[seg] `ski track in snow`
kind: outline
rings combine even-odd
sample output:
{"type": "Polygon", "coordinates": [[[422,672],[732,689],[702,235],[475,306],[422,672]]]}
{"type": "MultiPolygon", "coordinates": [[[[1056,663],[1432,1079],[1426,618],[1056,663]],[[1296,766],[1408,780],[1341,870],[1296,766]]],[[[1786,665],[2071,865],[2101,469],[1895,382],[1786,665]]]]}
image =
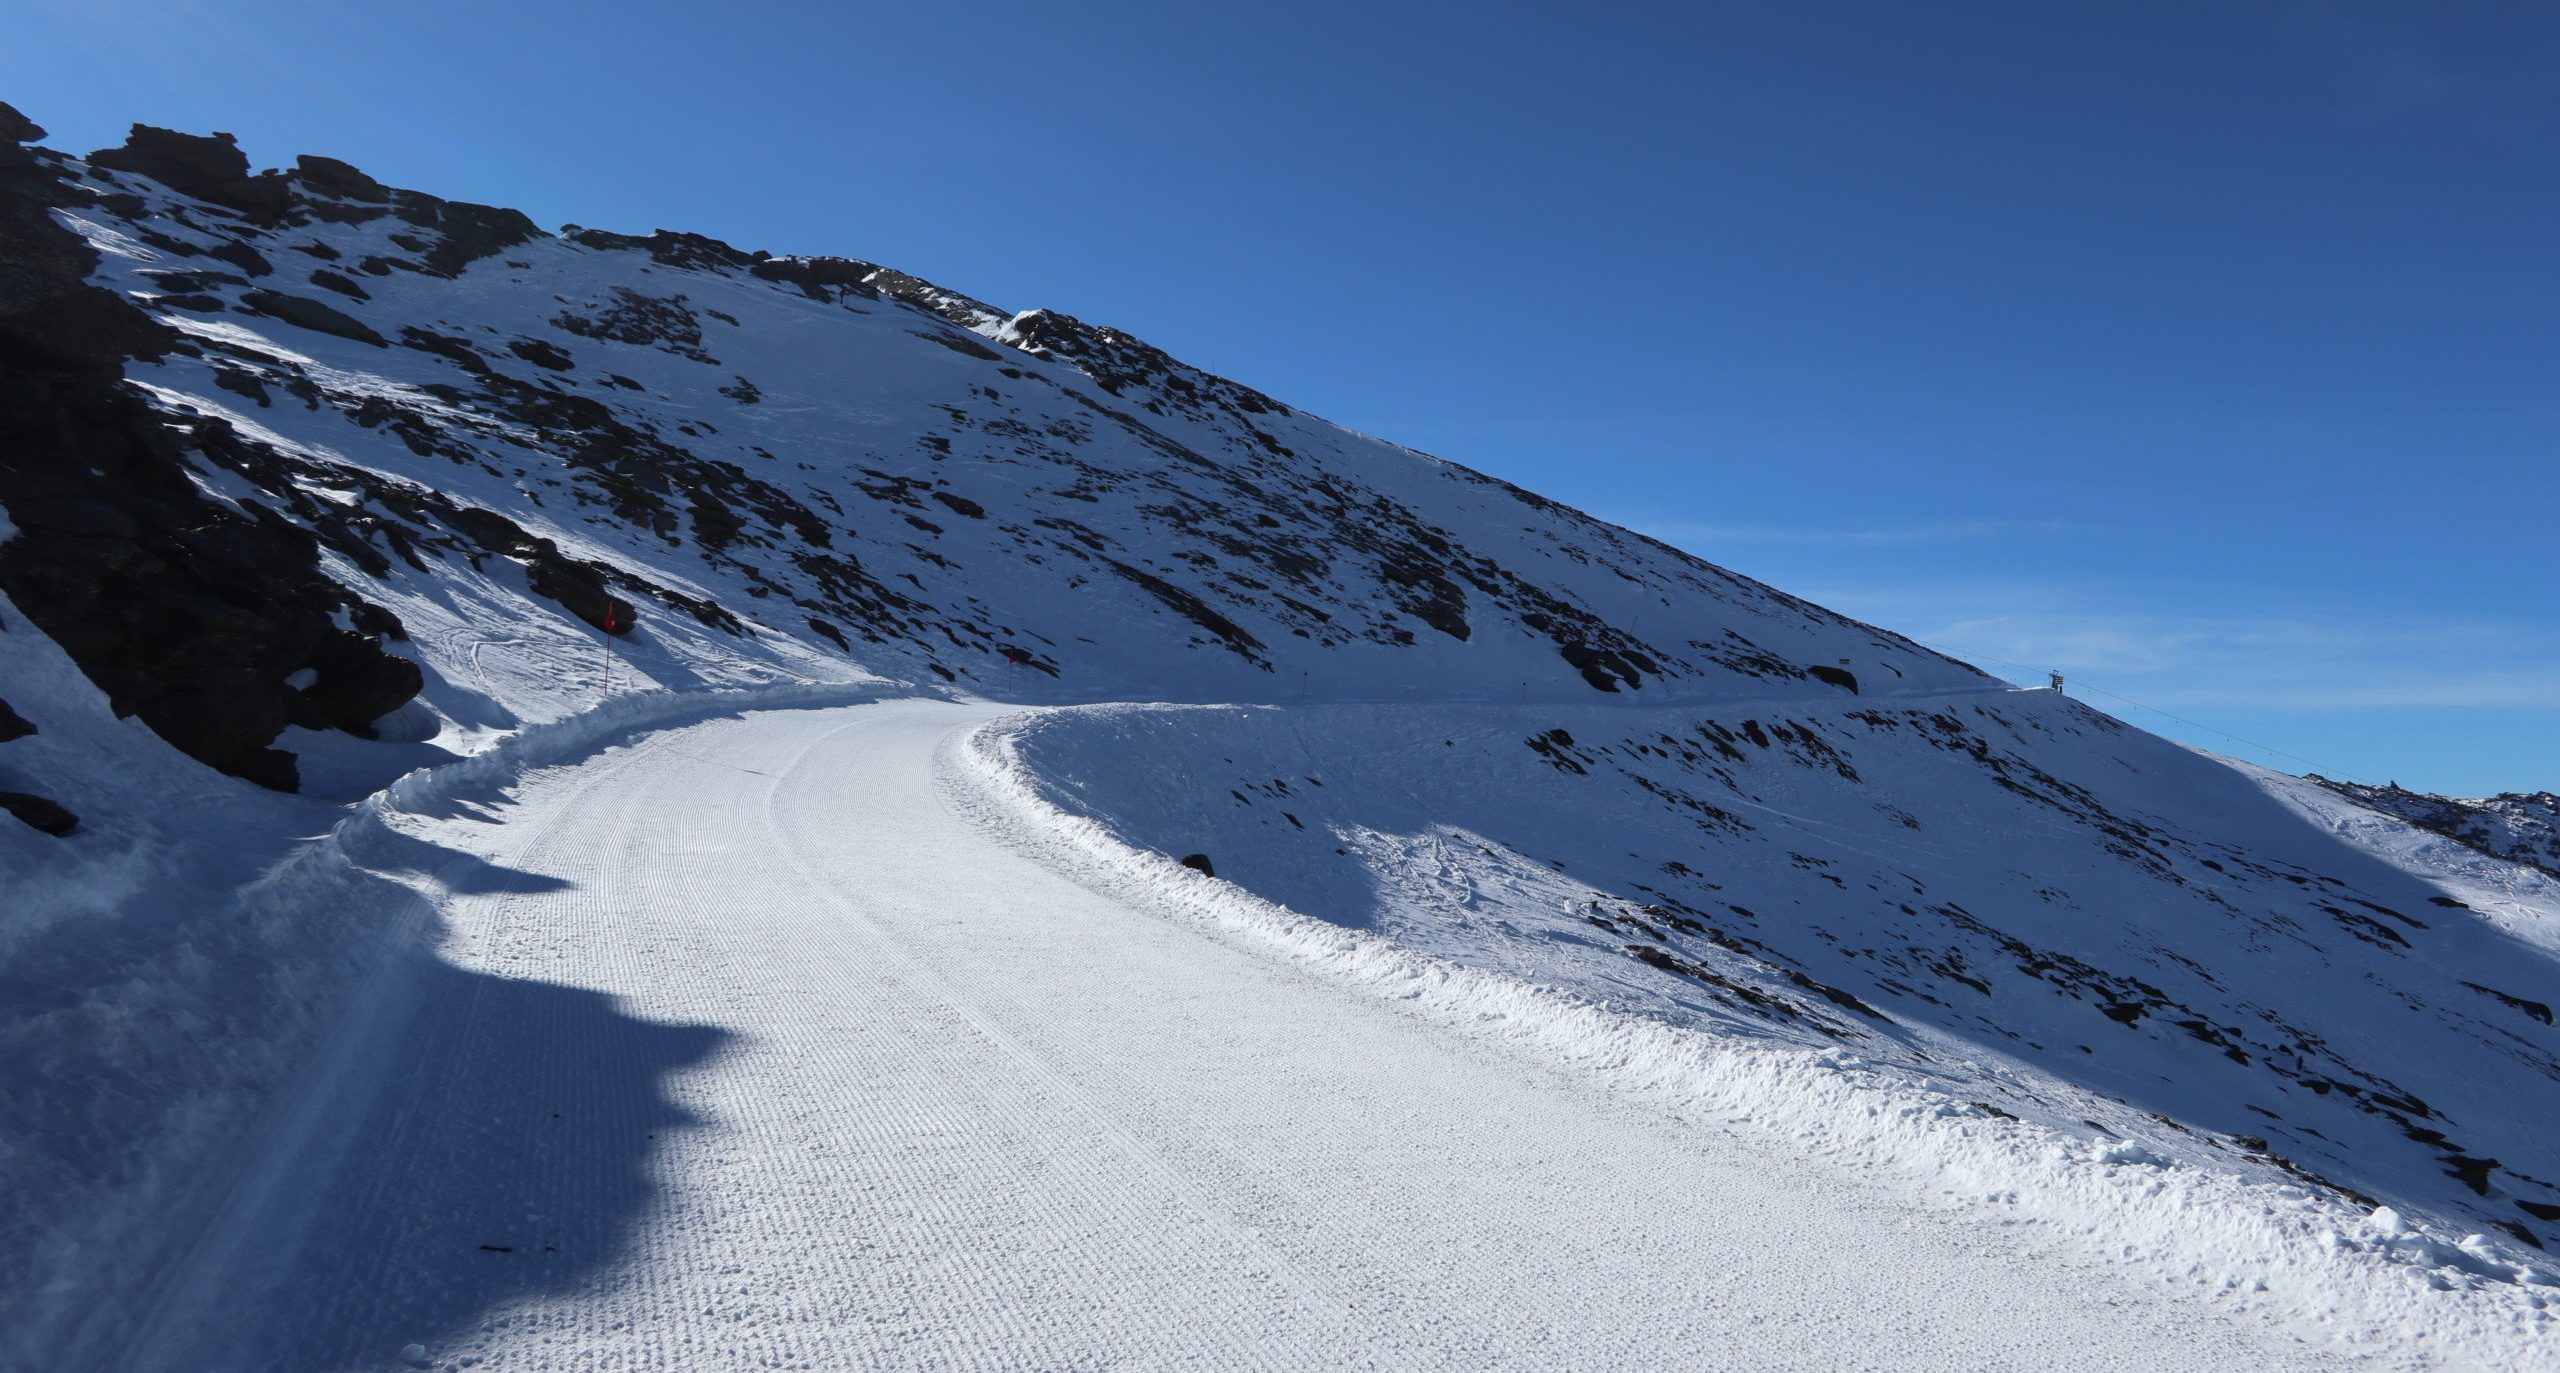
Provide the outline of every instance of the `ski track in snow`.
{"type": "Polygon", "coordinates": [[[937,785],[957,737],[998,710],[905,700],[862,708],[766,711],[651,735],[587,765],[530,774],[501,801],[460,800],[392,823],[446,851],[443,947],[402,965],[407,1011],[360,1021],[341,1092],[319,1102],[263,1203],[243,1205],[127,1366],[135,1369],[666,1368],[2316,1367],[2346,1357],[2321,1335],[2166,1299],[2131,1276],[1987,1220],[1927,1215],[1890,1189],[1746,1128],[1675,1116],[1481,1042],[1338,979],[1115,900],[1044,866],[937,785]]]}

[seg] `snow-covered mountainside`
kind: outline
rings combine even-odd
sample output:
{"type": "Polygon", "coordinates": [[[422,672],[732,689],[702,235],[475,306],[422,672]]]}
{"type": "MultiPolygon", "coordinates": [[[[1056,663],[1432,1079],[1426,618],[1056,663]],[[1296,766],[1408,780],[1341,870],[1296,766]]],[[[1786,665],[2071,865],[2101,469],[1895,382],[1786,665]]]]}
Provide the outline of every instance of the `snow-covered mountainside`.
{"type": "Polygon", "coordinates": [[[2543,1284],[2560,1219],[2560,878],[2496,858],[2551,862],[2529,803],[2458,851],[2321,786],[2186,751],[2051,692],[2030,691],[1466,468],[1347,431],[1109,330],[1045,311],[1008,313],[870,262],[749,252],[685,233],[545,232],[517,213],[389,187],[326,157],[256,175],[231,141],[148,129],[84,159],[30,146],[41,130],[0,105],[0,805],[0,1089],[51,1123],[1,1141],[0,1249],[40,1274],[14,1324],[96,1335],[104,1251],[187,1223],[183,1169],[285,1083],[384,949],[433,924],[419,890],[471,891],[471,865],[398,838],[368,794],[417,767],[467,768],[757,701],[936,695],[1038,706],[978,731],[967,753],[987,784],[1118,854],[1161,854],[1160,875],[1643,1026],[1940,1094],[1963,1130],[2012,1131],[2018,1155],[2222,1178],[2446,1289],[2543,1284]],[[278,861],[332,825],[353,870],[278,861]]]}
{"type": "Polygon", "coordinates": [[[2376,786],[2313,776],[2313,780],[2367,806],[2495,858],[2527,865],[2560,877],[2560,793],[2506,793],[2479,799],[2460,799],[2409,791],[2394,784],[2376,786]]]}
{"type": "Polygon", "coordinates": [[[55,253],[91,257],[90,278],[130,309],[116,321],[157,468],[188,472],[198,504],[316,559],[326,583],[261,589],[336,616],[218,685],[244,698],[304,671],[314,678],[262,712],[216,707],[198,673],[134,671],[134,657],[181,652],[232,627],[177,623],[175,571],[119,563],[117,541],[154,542],[112,467],[22,472],[0,494],[24,533],[0,560],[0,585],[167,737],[224,770],[290,787],[294,749],[198,718],[360,731],[420,680],[421,730],[475,730],[572,708],[592,681],[500,685],[512,665],[591,638],[612,603],[629,686],[868,670],[1013,698],[1246,700],[1444,694],[1452,682],[1486,698],[1622,692],[1651,698],[1760,688],[1813,694],[1981,681],[1972,670],[1479,474],[1350,433],[1175,361],[1125,335],[1041,311],[1010,315],[870,263],[749,253],[685,234],[541,233],[519,215],[390,189],[325,158],[256,178],[230,143],[143,130],[124,148],[21,170],[50,199],[55,253]]]}

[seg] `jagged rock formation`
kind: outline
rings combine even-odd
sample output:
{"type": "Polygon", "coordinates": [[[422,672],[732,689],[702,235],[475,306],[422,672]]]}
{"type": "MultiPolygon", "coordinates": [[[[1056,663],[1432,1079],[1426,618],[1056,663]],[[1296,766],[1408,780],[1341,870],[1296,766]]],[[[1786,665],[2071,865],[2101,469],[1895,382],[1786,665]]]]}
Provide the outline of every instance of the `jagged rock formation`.
{"type": "MultiPolygon", "coordinates": [[[[419,669],[382,651],[379,639],[399,636],[398,620],[321,574],[308,531],[210,502],[188,478],[185,453],[228,438],[219,420],[179,423],[120,385],[126,359],[156,360],[182,344],[174,332],[84,279],[98,264],[90,245],[52,220],[52,212],[76,202],[47,159],[11,143],[0,149],[0,234],[11,247],[0,270],[0,505],[18,532],[0,547],[0,587],[77,660],[123,712],[138,715],[172,744],[220,769],[286,790],[297,782],[292,756],[267,746],[288,723],[358,732],[417,693],[419,669]]],[[[206,145],[227,149],[229,143],[164,135],[136,139],[140,160],[231,203],[265,209],[278,202],[258,182],[226,180],[206,145]]],[[[31,137],[34,127],[11,110],[3,123],[31,137]]]]}

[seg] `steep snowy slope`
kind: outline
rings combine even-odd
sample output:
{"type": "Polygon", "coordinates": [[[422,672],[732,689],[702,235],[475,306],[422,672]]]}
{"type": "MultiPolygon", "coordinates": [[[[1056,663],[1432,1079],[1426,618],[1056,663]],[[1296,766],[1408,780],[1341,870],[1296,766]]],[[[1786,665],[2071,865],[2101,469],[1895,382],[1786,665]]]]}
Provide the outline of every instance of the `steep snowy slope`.
{"type": "Polygon", "coordinates": [[[2560,875],[2560,793],[2507,793],[2479,799],[2460,799],[2407,791],[2394,784],[2379,787],[2316,777],[2311,778],[2348,798],[2487,855],[2560,875]]]}
{"type": "MultiPolygon", "coordinates": [[[[425,670],[422,700],[442,730],[463,732],[570,708],[573,684],[501,685],[485,680],[593,633],[612,598],[637,682],[679,687],[771,670],[822,676],[862,669],[1019,699],[1287,700],[1305,697],[1693,695],[1752,689],[1824,696],[1867,684],[1954,685],[1974,671],[1471,471],[1354,434],[1182,365],[1124,335],[1037,310],[1013,317],[868,263],[748,254],[690,235],[540,234],[519,216],[383,188],[345,165],[307,157],[292,175],[253,177],[229,143],[140,130],[132,143],[81,162],[37,156],[58,181],[53,217],[97,257],[95,280],[160,324],[159,357],[127,368],[215,504],[308,531],[330,576],[391,617],[367,622],[425,670]]],[[[84,536],[90,491],[0,491],[22,527],[56,546],[84,536]]],[[[0,559],[0,581],[39,619],[74,600],[30,565],[57,554],[32,545],[0,559]]],[[[290,766],[262,756],[253,770],[280,779],[290,766]]]]}
{"type": "Polygon", "coordinates": [[[1217,876],[1287,909],[1649,1017],[1772,1046],[1839,1049],[2097,1146],[2133,1140],[2164,1159],[2263,1170],[2464,1230],[2490,1228],[2537,1248],[2560,1230],[2560,1158],[2546,1125],[2560,1109],[2559,891],[2483,892],[2456,873],[2410,868],[2307,818],[2255,776],[2143,733],[2055,693],[1993,688],[1834,704],[1771,700],[1702,705],[1094,707],[1029,717],[986,745],[1055,804],[1144,849],[1205,858],[1217,876]]]}
{"type": "MultiPolygon", "coordinates": [[[[747,702],[938,694],[1038,706],[975,737],[976,779],[1181,891],[1247,903],[1626,1026],[1712,1038],[1780,1077],[1854,1085],[1790,1097],[1806,1138],[1867,1139],[1850,1117],[1910,1116],[1879,1083],[1954,1103],[1911,1131],[2010,1138],[2014,1158],[1966,1164],[1965,1184],[2013,1201],[2039,1147],[2099,1169],[2179,1169],[2232,1187],[2160,1191],[2270,1209],[2448,1289],[2542,1285],[2560,1218],[2560,889],[2547,874],[2443,842],[2315,785],[2194,754],[1458,466],[1349,432],[1107,330],[1044,311],[1010,314],[868,262],[749,253],[688,234],[545,233],[516,213],[392,188],[324,157],[256,176],[230,141],[149,130],[85,159],[24,147],[40,133],[0,110],[0,794],[27,823],[0,818],[0,1087],[56,1123],[1,1143],[0,1257],[26,1256],[45,1322],[84,1320],[119,1281],[95,1261],[186,1195],[184,1171],[283,1083],[380,953],[436,920],[420,902],[472,896],[357,800],[410,770],[576,742],[747,702]]],[[[2120,1241],[2083,1207],[2094,1253],[2120,1241]]]]}

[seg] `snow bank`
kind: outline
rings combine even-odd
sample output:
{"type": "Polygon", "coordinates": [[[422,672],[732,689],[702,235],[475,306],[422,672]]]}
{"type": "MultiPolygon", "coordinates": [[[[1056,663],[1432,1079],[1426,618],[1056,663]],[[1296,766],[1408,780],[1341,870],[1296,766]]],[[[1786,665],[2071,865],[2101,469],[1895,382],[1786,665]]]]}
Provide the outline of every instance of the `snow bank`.
{"type": "Polygon", "coordinates": [[[1113,778],[1046,774],[1026,759],[1026,738],[1043,729],[1075,728],[1077,711],[1000,719],[957,742],[945,762],[953,798],[1020,846],[1085,883],[1235,943],[1277,953],[1359,985],[1485,1043],[1586,1072],[1607,1089],[1690,1117],[1758,1129],[1903,1194],[1942,1224],[2028,1228],[2029,1244],[2132,1270],[2162,1291],[2203,1298],[2225,1312],[2266,1314],[2331,1330],[2343,1348],[2392,1362],[2522,1366],[2553,1336],[2554,1269],[2471,1234],[2441,1234],[2385,1208],[2367,1211],[2326,1190],[2185,1158],[2132,1139],[2094,1137],[1998,1114],[1957,1094],[1960,1089],[1846,1050],[1770,1047],[1628,1011],[1583,994],[1421,952],[1408,943],[1304,915],[1150,850],[1094,816],[1113,778]]]}
{"type": "MultiPolygon", "coordinates": [[[[156,1296],[233,1186],[287,1124],[320,1045],[384,989],[373,978],[397,954],[431,948],[446,874],[461,857],[424,869],[397,821],[469,800],[493,801],[526,772],[575,761],[651,730],[748,710],[824,707],[920,693],[905,684],[878,681],[617,696],[584,713],[524,729],[472,757],[414,773],[343,811],[260,791],[199,769],[126,722],[104,721],[130,738],[137,766],[157,766],[256,820],[194,818],[212,832],[197,838],[273,854],[289,829],[334,814],[334,825],[224,896],[199,844],[150,844],[93,835],[107,856],[82,866],[54,854],[0,855],[12,892],[9,927],[34,920],[18,878],[81,872],[105,894],[9,949],[12,982],[45,981],[0,1028],[0,1077],[16,1119],[40,1123],[0,1136],[0,1265],[26,1276],[0,1295],[0,1367],[76,1366],[75,1351],[109,1347],[156,1296]]],[[[42,638],[19,622],[12,637],[42,638]]]]}

